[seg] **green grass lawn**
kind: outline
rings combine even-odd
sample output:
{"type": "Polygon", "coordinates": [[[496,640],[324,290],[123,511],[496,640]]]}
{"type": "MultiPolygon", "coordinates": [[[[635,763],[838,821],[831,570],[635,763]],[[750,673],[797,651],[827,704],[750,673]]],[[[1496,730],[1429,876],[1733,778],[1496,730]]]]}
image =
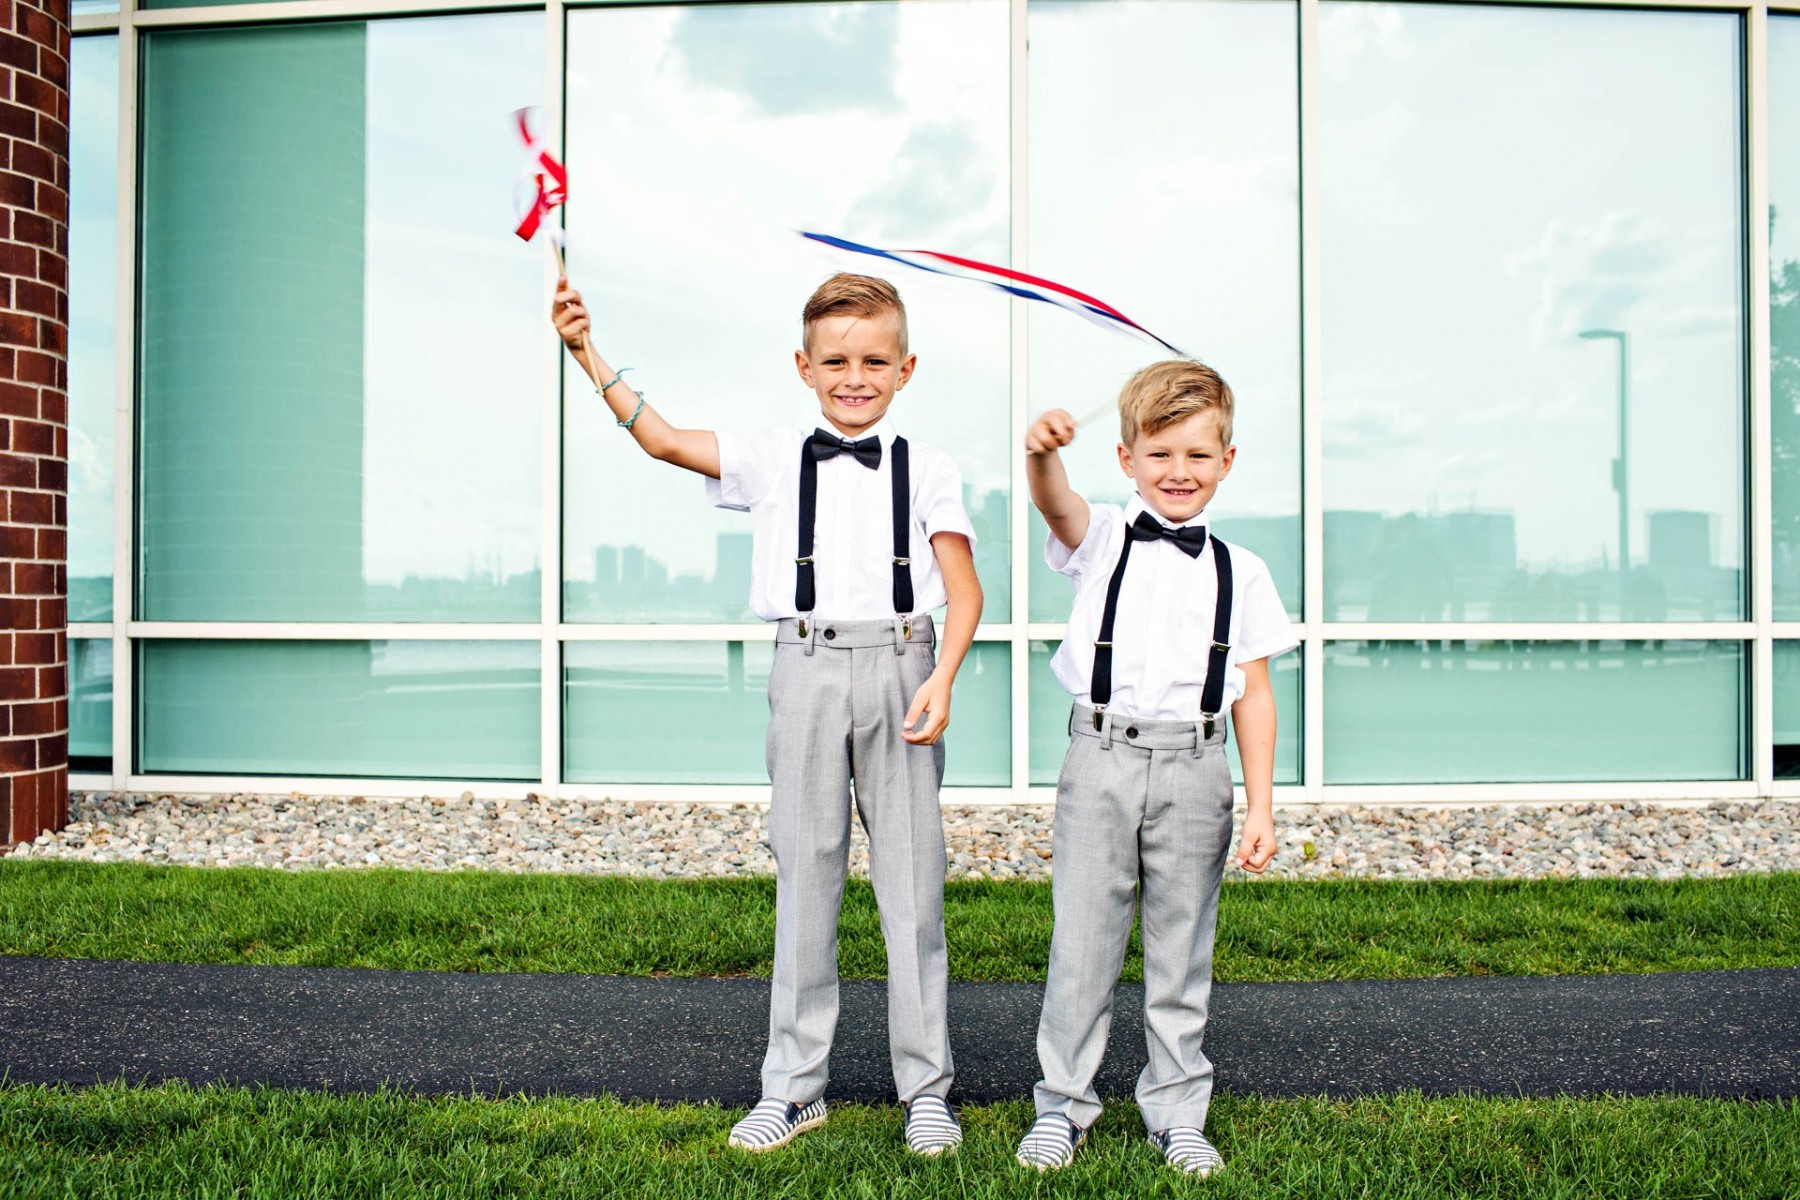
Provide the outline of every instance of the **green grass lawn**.
{"type": "MultiPolygon", "coordinates": [[[[773,882],[767,878],[674,882],[608,877],[362,870],[313,872],[0,861],[0,954],[207,963],[244,963],[495,971],[700,975],[768,975],[773,937],[773,882]]],[[[1476,883],[1282,881],[1227,883],[1221,908],[1216,974],[1223,981],[1616,973],[1800,964],[1800,874],[1672,881],[1582,880],[1476,883]]],[[[966,882],[947,888],[947,917],[953,979],[1041,981],[1052,925],[1049,886],[1042,883],[966,882]]],[[[885,967],[876,909],[868,884],[853,880],[844,905],[840,957],[846,978],[882,977],[885,967]]],[[[1124,978],[1142,978],[1135,938],[1124,978]]]]}
{"type": "Polygon", "coordinates": [[[339,1096],[266,1090],[103,1087],[77,1091],[23,1087],[0,1089],[0,1197],[164,1197],[655,1196],[659,1200],[775,1196],[859,1200],[893,1197],[1115,1197],[1162,1196],[1340,1198],[1709,1198],[1788,1200],[1800,1194],[1799,1109],[1792,1105],[1682,1099],[1524,1100],[1426,1099],[1411,1094],[1346,1102],[1218,1098],[1208,1124],[1229,1165],[1205,1183],[1179,1177],[1148,1147],[1129,1101],[1110,1106],[1072,1168],[1045,1178],[1017,1167],[1010,1151],[1031,1117],[1027,1102],[963,1109],[967,1140],[959,1153],[942,1161],[917,1160],[901,1151],[898,1108],[838,1106],[825,1127],[774,1154],[751,1158],[723,1145],[733,1113],[710,1107],[661,1107],[566,1099],[412,1099],[393,1094],[339,1096]]]}

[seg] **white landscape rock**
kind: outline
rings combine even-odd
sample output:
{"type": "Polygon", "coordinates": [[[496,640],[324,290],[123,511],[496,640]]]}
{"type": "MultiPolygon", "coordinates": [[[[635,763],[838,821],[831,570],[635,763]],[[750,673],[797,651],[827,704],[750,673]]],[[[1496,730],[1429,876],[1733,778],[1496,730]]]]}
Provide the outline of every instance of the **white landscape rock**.
{"type": "MultiPolygon", "coordinates": [[[[375,866],[696,878],[771,873],[763,806],[523,797],[491,800],[471,796],[374,799],[352,796],[96,793],[72,794],[70,825],[13,850],[12,858],[306,869],[375,866]]],[[[1277,809],[1278,854],[1266,877],[1429,879],[1629,876],[1660,878],[1800,870],[1800,801],[1771,800],[1678,807],[1633,803],[1421,808],[1277,809]]],[[[1047,805],[945,807],[944,811],[950,879],[1048,879],[1053,851],[1053,809],[1047,805]]],[[[866,841],[859,824],[852,819],[852,871],[867,875],[866,841]]]]}

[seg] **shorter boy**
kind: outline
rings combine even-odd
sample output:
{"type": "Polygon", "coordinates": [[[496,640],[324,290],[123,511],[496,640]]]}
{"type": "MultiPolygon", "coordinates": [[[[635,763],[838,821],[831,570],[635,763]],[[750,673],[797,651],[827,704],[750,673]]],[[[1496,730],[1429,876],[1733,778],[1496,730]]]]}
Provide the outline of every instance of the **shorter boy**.
{"type": "Polygon", "coordinates": [[[1237,734],[1248,807],[1238,859],[1246,870],[1261,873],[1276,852],[1271,807],[1276,715],[1267,660],[1298,645],[1266,567],[1256,555],[1211,535],[1204,511],[1233,464],[1233,395],[1216,371],[1194,361],[1156,362],[1132,376],[1120,393],[1120,465],[1138,492],[1126,506],[1091,505],[1071,489],[1057,450],[1074,439],[1077,424],[1060,409],[1041,416],[1025,438],[1030,496],[1049,526],[1048,562],[1076,583],[1074,607],[1052,670],[1072,696],[1071,741],[1058,782],[1054,829],[1053,942],[1038,1037],[1042,1079],[1034,1089],[1038,1118],[1016,1149],[1019,1162],[1043,1171],[1068,1165],[1102,1109],[1093,1085],[1106,1046],[1112,1003],[1136,908],[1141,921],[1147,1058],[1135,1094],[1152,1143],[1181,1172],[1206,1176],[1223,1162],[1204,1132],[1214,1069],[1200,1049],[1209,999],[1217,905],[1232,829],[1233,786],[1224,744],[1227,707],[1237,734]]]}

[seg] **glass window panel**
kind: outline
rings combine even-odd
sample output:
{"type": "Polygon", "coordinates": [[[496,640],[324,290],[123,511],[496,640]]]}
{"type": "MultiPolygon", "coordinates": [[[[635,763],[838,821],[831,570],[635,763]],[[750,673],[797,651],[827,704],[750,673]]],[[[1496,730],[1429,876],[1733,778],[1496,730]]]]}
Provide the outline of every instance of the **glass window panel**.
{"type": "Polygon", "coordinates": [[[68,342],[69,424],[68,518],[68,618],[71,622],[112,620],[114,529],[113,503],[116,300],[118,117],[118,37],[110,35],[76,38],[71,41],[70,83],[69,316],[68,342]]]}
{"type": "MultiPolygon", "coordinates": [[[[1030,783],[1035,786],[1055,786],[1070,738],[1068,727],[1071,699],[1051,672],[1050,662],[1060,642],[1032,640],[1029,685],[1030,723],[1030,783]]],[[[1300,702],[1301,656],[1298,651],[1279,656],[1272,664],[1271,684],[1277,703],[1278,733],[1273,775],[1275,785],[1288,785],[1301,783],[1300,764],[1302,710],[1300,702]]],[[[1242,783],[1242,769],[1234,735],[1228,739],[1227,750],[1234,781],[1242,783]]]]}
{"type": "Polygon", "coordinates": [[[1737,779],[1745,775],[1746,668],[1743,644],[1732,642],[1595,640],[1575,642],[1336,642],[1328,646],[1325,670],[1325,780],[1326,784],[1546,782],[1737,779]]]}
{"type": "MultiPolygon", "coordinates": [[[[572,783],[767,784],[765,737],[768,721],[767,681],[774,650],[772,642],[578,642],[565,644],[565,773],[572,783]],[[695,730],[705,730],[706,754],[694,754],[695,730]]],[[[1010,760],[1009,645],[978,641],[957,676],[947,750],[946,786],[1007,786],[1010,760]]]]}
{"type": "Polygon", "coordinates": [[[384,641],[299,642],[275,641],[153,640],[139,643],[141,694],[139,718],[140,765],[147,772],[535,780],[540,776],[540,648],[536,642],[384,641]]]}
{"type": "Polygon", "coordinates": [[[1773,469],[1774,615],[1779,620],[1800,620],[1800,16],[1769,15],[1769,66],[1768,79],[1771,269],[1772,413],[1773,469]]]}
{"type": "Polygon", "coordinates": [[[69,658],[69,766],[75,772],[104,772],[111,770],[113,682],[113,643],[108,639],[72,639],[68,640],[69,658]]]}
{"type": "Polygon", "coordinates": [[[349,24],[157,33],[145,37],[142,346],[142,615],[159,620],[536,620],[539,614],[540,402],[545,307],[542,252],[509,237],[522,150],[505,114],[536,99],[543,83],[542,14],[518,13],[349,24]]]}
{"type": "Polygon", "coordinates": [[[1777,640],[1774,644],[1774,771],[1777,778],[1800,778],[1800,643],[1777,640]]]}
{"type": "MultiPolygon", "coordinates": [[[[1298,615],[1300,596],[1299,278],[1297,8],[1248,0],[1124,4],[1111,0],[1032,0],[1029,15],[1031,270],[1102,298],[1219,370],[1235,392],[1237,463],[1213,506],[1221,533],[1266,557],[1284,602],[1298,615]]],[[[1062,407],[1083,421],[1080,434],[1065,454],[1075,488],[1095,500],[1122,502],[1133,490],[1117,464],[1117,392],[1132,371],[1167,354],[1146,343],[1106,332],[1035,305],[1029,315],[1031,412],[1062,407]]],[[[1031,513],[1031,620],[1062,620],[1068,613],[1068,587],[1043,563],[1044,525],[1031,513]]]]}
{"type": "Polygon", "coordinates": [[[1323,247],[1326,620],[1734,619],[1743,615],[1744,353],[1740,19],[1737,14],[1326,2],[1321,7],[1321,190],[1323,247]]]}
{"type": "MultiPolygon", "coordinates": [[[[119,10],[118,0],[72,0],[71,15],[81,15],[97,13],[115,13],[119,10]]],[[[215,0],[222,4],[226,0],[215,0]]],[[[153,3],[147,7],[157,7],[153,3]]]]}
{"type": "MultiPolygon", "coordinates": [[[[1007,5],[1001,0],[954,0],[924,5],[875,0],[864,3],[608,8],[573,11],[568,18],[568,157],[572,179],[603,180],[629,174],[629,185],[576,188],[568,209],[571,275],[595,316],[599,344],[614,364],[634,364],[651,401],[679,426],[741,430],[818,423],[817,404],[792,367],[802,304],[832,269],[879,270],[871,259],[835,260],[794,234],[817,229],[873,245],[928,247],[1004,264],[1009,252],[1007,5]]],[[[649,459],[629,443],[578,366],[565,361],[565,618],[574,621],[747,621],[749,517],[706,507],[701,481],[649,459]]],[[[903,433],[949,450],[963,473],[989,618],[1005,620],[1010,608],[1006,498],[1010,466],[1008,301],[994,290],[897,269],[891,274],[907,301],[918,371],[892,410],[903,433]]]]}

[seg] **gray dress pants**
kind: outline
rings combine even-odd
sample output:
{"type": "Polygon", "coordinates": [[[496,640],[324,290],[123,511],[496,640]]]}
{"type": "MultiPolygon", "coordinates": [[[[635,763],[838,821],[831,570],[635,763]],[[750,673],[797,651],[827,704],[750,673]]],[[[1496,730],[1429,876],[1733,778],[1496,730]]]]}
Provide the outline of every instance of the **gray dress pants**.
{"type": "Polygon", "coordinates": [[[845,622],[810,619],[804,636],[793,619],[780,622],[769,688],[768,766],[773,786],[767,826],[777,866],[777,915],[768,1048],[762,1072],[762,1095],[804,1104],[824,1095],[828,1058],[839,1014],[837,932],[848,862],[851,795],[868,837],[870,868],[887,954],[890,1051],[898,1098],[905,1103],[923,1094],[947,1096],[954,1074],[947,1027],[947,963],[943,902],[946,856],[939,797],[944,764],[944,747],[913,745],[900,737],[906,710],[935,665],[933,625],[928,617],[919,617],[907,638],[898,620],[845,622]]]}
{"type": "Polygon", "coordinates": [[[1203,1128],[1211,1096],[1213,1069],[1201,1048],[1210,994],[1212,957],[1220,885],[1232,831],[1233,794],[1222,719],[1209,740],[1195,723],[1136,719],[1107,713],[1101,731],[1093,728],[1093,709],[1077,704],[1071,720],[1071,743],[1058,781],[1053,842],[1054,932],[1037,1044],[1043,1076],[1034,1093],[1038,1113],[1061,1112],[1078,1126],[1089,1127],[1102,1111],[1093,1083],[1104,1054],[1117,984],[1135,911],[1142,926],[1147,1060],[1135,1094],[1147,1127],[1153,1131],[1179,1126],[1203,1128]]]}

